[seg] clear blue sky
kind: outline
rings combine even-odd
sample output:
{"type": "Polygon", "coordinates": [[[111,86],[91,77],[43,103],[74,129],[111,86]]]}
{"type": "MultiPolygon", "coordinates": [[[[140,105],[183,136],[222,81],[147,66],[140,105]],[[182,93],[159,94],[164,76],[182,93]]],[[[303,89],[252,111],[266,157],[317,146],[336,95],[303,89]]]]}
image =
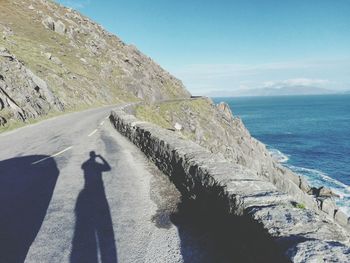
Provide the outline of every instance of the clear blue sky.
{"type": "Polygon", "coordinates": [[[134,45],[184,82],[188,89],[195,94],[203,94],[219,90],[248,89],[280,84],[287,85],[299,84],[323,87],[330,89],[350,89],[350,0],[177,0],[58,0],[63,4],[77,9],[99,23],[126,42],[134,45]]]}

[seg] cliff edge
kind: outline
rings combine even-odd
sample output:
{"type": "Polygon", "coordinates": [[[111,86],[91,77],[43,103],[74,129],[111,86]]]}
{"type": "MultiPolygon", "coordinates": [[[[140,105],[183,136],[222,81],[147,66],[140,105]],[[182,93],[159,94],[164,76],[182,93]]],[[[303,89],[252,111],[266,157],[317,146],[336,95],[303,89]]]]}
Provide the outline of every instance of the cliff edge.
{"type": "Polygon", "coordinates": [[[199,98],[195,99],[191,99],[167,101],[153,104],[145,104],[136,106],[135,110],[135,114],[139,119],[151,122],[167,129],[173,130],[184,138],[189,139],[211,151],[213,153],[221,155],[223,159],[251,170],[265,181],[273,183],[279,191],[289,194],[299,202],[300,206],[308,208],[318,212],[336,221],[348,230],[350,229],[348,216],[338,209],[334,200],[334,195],[330,189],[323,188],[317,189],[309,185],[306,179],[301,175],[296,174],[289,169],[281,165],[269,152],[264,144],[252,137],[240,118],[233,115],[228,105],[224,103],[216,105],[208,98],[199,98]]]}

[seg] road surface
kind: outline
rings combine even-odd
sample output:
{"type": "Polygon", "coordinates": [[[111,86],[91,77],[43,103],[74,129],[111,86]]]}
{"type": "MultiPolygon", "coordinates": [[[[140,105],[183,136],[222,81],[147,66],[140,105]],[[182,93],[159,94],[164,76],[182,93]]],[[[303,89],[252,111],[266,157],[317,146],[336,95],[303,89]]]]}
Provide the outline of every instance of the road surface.
{"type": "Polygon", "coordinates": [[[187,234],[172,222],[170,215],[176,210],[176,205],[179,201],[179,193],[166,177],[157,170],[134,145],[114,130],[108,119],[111,106],[95,109],[61,116],[7,133],[0,134],[0,262],[57,263],[68,262],[73,263],[108,262],[210,262],[209,256],[202,249],[201,239],[187,234]]]}

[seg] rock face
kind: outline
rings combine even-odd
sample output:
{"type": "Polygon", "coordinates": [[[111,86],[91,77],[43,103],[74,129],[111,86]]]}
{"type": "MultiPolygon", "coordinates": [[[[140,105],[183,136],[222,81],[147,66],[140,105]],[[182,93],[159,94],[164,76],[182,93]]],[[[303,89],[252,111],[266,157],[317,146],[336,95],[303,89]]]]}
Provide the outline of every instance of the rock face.
{"type": "Polygon", "coordinates": [[[232,224],[236,223],[237,232],[244,231],[253,245],[257,239],[260,243],[260,249],[250,252],[259,254],[266,250],[274,250],[273,260],[261,258],[259,262],[350,262],[350,253],[349,234],[342,228],[319,211],[307,209],[297,202],[295,198],[280,191],[276,185],[267,181],[255,171],[240,164],[226,161],[220,155],[215,154],[193,142],[186,140],[180,135],[174,132],[163,129],[156,125],[139,120],[125,112],[123,106],[111,113],[110,119],[115,128],[127,137],[137,146],[166,174],[171,178],[184,197],[197,201],[199,206],[210,210],[218,215],[223,212],[231,216],[232,224]],[[278,257],[282,253],[284,259],[278,257]]]}
{"type": "Polygon", "coordinates": [[[219,111],[220,111],[225,119],[228,121],[234,120],[233,119],[233,114],[228,104],[224,102],[222,102],[217,105],[218,112],[219,111]]]}
{"type": "Polygon", "coordinates": [[[0,111],[1,123],[4,124],[13,118],[24,119],[45,114],[53,109],[69,109],[128,101],[142,100],[149,101],[189,97],[190,95],[181,82],[172,76],[148,57],[144,55],[133,46],[126,44],[94,22],[75,11],[59,5],[52,1],[38,0],[17,1],[13,0],[3,0],[0,6],[0,46],[7,51],[1,57],[1,63],[5,66],[6,72],[2,67],[3,85],[7,85],[8,89],[12,87],[10,102],[6,102],[12,113],[0,111]],[[18,90],[15,83],[7,82],[16,79],[31,79],[30,83],[23,85],[18,90]],[[33,92],[31,81],[35,82],[39,89],[33,92]]]}
{"type": "Polygon", "coordinates": [[[64,110],[63,104],[60,101],[52,92],[47,83],[23,65],[15,56],[11,54],[5,49],[1,49],[0,56],[0,125],[6,125],[8,119],[16,118],[22,120],[29,118],[35,118],[41,115],[47,114],[51,110],[60,111],[64,110]]]}

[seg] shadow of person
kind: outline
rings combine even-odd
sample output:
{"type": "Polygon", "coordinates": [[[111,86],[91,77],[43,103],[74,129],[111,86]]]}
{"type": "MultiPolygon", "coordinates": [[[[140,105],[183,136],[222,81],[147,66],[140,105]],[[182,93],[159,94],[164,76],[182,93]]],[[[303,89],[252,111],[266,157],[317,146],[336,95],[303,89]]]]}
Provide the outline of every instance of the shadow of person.
{"type": "Polygon", "coordinates": [[[111,167],[103,157],[92,151],[88,160],[82,164],[81,168],[83,169],[85,181],[84,189],[80,193],[77,200],[75,209],[76,219],[75,231],[72,246],[72,250],[70,258],[70,263],[95,263],[99,262],[106,263],[117,263],[117,253],[111,216],[108,203],[105,194],[102,176],[102,172],[110,171],[111,167]]]}
{"type": "Polygon", "coordinates": [[[0,161],[0,262],[13,263],[24,262],[29,249],[32,243],[36,237],[41,227],[49,206],[57,180],[59,175],[59,171],[55,160],[45,155],[35,155],[31,156],[24,156],[0,161]],[[39,163],[38,160],[46,160],[39,163]]]}

